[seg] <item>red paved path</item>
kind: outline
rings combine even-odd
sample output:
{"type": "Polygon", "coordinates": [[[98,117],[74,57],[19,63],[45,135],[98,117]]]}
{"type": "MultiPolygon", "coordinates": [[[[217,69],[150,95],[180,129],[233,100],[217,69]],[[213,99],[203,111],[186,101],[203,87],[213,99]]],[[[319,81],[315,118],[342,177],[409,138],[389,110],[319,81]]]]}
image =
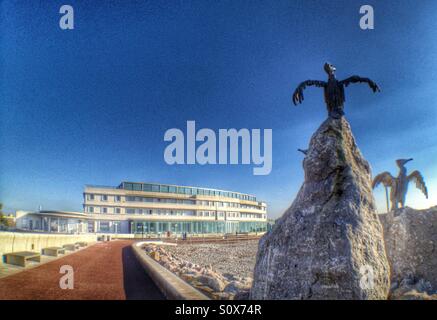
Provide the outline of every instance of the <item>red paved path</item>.
{"type": "Polygon", "coordinates": [[[57,299],[71,299],[75,300],[86,299],[114,299],[118,300],[129,299],[163,299],[164,297],[144,271],[135,257],[131,248],[132,241],[117,240],[115,241],[98,243],[81,251],[31,269],[0,279],[0,299],[42,299],[46,300],[57,299]],[[59,281],[62,276],[59,272],[61,265],[69,265],[73,267],[74,273],[74,290],[62,290],[59,286],[59,281]]]}

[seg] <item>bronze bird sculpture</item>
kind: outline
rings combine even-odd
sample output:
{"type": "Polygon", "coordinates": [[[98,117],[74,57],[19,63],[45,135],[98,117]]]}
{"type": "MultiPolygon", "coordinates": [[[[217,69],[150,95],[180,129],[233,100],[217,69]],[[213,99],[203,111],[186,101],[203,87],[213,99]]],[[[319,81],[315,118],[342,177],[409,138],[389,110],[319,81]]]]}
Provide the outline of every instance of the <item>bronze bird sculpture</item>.
{"type": "Polygon", "coordinates": [[[419,171],[415,170],[411,174],[407,175],[407,169],[405,168],[405,164],[414,159],[399,159],[395,161],[400,170],[398,176],[395,178],[387,171],[377,175],[374,179],[372,184],[372,188],[376,188],[381,182],[386,188],[391,187],[390,194],[391,210],[397,209],[399,204],[404,208],[408,186],[409,182],[414,181],[416,185],[416,187],[422,191],[424,195],[428,198],[428,192],[422,175],[419,171]]]}
{"type": "Polygon", "coordinates": [[[340,119],[344,114],[344,106],[345,98],[344,87],[346,87],[352,83],[367,83],[374,92],[379,92],[380,90],[376,83],[368,78],[364,78],[356,75],[340,81],[336,79],[335,75],[336,67],[329,63],[325,63],[324,68],[325,71],[328,75],[328,81],[310,80],[304,81],[297,87],[293,94],[293,98],[292,99],[295,106],[304,100],[303,91],[307,86],[314,86],[324,88],[324,97],[327,107],[330,118],[340,119]]]}

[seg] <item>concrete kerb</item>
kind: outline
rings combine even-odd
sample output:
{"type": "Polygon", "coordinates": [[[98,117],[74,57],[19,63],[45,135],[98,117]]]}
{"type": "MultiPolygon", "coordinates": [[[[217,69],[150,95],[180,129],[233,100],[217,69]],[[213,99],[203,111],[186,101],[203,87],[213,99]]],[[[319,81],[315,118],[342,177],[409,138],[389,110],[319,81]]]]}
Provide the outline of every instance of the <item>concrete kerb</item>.
{"type": "Polygon", "coordinates": [[[132,243],[132,248],[135,255],[143,268],[161,291],[168,299],[173,300],[211,300],[207,296],[202,293],[174,274],[147,255],[147,253],[142,249],[142,245],[150,243],[146,241],[132,243]]]}

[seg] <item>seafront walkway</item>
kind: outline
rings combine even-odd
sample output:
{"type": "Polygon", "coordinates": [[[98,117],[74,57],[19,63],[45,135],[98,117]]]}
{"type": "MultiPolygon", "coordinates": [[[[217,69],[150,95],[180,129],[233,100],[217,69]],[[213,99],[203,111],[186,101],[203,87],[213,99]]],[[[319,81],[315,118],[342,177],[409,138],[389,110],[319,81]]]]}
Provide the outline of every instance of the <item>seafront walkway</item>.
{"type": "Polygon", "coordinates": [[[131,248],[132,240],[116,240],[108,242],[99,242],[89,247],[55,260],[13,274],[0,279],[0,300],[10,299],[31,300],[66,300],[98,300],[107,299],[114,300],[137,299],[164,299],[163,295],[144,271],[135,256],[131,248]],[[73,270],[73,289],[61,289],[60,281],[64,274],[59,272],[62,266],[71,266],[73,270]]]}

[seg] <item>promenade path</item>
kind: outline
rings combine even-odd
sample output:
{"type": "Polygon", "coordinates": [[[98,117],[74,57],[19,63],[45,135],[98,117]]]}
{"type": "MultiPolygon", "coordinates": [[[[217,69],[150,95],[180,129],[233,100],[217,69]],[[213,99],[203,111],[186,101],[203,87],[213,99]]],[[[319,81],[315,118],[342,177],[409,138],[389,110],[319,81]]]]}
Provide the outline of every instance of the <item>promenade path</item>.
{"type": "Polygon", "coordinates": [[[145,299],[164,299],[163,295],[144,271],[134,255],[130,245],[134,242],[130,240],[116,240],[108,242],[100,242],[77,252],[41,265],[0,279],[0,299],[41,300],[84,300],[99,300],[106,299],[117,300],[134,299],[138,300],[145,299]],[[59,283],[62,276],[60,269],[64,264],[73,267],[74,273],[74,289],[61,289],[59,283]]]}

